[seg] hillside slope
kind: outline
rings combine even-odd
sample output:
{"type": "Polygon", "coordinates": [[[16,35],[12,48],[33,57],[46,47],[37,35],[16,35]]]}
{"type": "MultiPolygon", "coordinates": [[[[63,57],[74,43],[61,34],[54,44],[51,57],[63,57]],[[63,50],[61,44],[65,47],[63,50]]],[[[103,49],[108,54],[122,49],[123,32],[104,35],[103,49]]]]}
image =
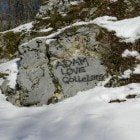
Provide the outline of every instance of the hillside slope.
{"type": "Polygon", "coordinates": [[[90,140],[139,140],[140,120],[139,122],[140,112],[139,114],[140,106],[140,0],[101,0],[95,1],[79,0],[75,1],[71,0],[46,0],[35,19],[31,22],[0,33],[0,124],[0,139],[3,140],[90,140]]]}

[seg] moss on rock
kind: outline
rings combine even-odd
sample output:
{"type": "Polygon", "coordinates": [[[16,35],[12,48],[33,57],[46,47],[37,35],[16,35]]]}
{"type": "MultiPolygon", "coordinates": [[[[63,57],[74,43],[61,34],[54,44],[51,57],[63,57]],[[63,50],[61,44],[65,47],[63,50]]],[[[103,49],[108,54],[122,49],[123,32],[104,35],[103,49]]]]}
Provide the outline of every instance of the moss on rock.
{"type": "Polygon", "coordinates": [[[4,33],[1,37],[2,46],[1,44],[0,48],[0,52],[1,56],[0,54],[0,59],[5,58],[11,59],[15,57],[16,53],[17,51],[18,53],[18,47],[20,43],[23,38],[23,34],[22,36],[21,33],[15,33],[11,31],[4,33]]]}

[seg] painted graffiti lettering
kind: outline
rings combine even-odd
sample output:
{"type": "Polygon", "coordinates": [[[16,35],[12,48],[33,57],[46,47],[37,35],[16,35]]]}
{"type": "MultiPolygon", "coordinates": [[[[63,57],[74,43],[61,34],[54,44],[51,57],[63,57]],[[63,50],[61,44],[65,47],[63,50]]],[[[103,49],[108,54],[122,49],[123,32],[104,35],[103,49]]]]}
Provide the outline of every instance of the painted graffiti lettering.
{"type": "Polygon", "coordinates": [[[87,60],[88,59],[83,57],[83,58],[78,57],[77,59],[67,60],[63,60],[62,62],[58,62],[56,66],[56,68],[60,67],[65,68],[73,66],[78,66],[82,65],[89,66],[89,64],[87,60]]]}
{"type": "Polygon", "coordinates": [[[100,81],[104,80],[104,75],[100,74],[99,75],[95,75],[91,74],[91,75],[87,72],[86,68],[90,66],[88,61],[86,57],[79,57],[76,59],[68,60],[64,60],[60,62],[59,61],[56,65],[57,70],[59,67],[59,70],[62,76],[62,82],[66,84],[74,83],[75,82],[79,83],[83,82],[100,81]],[[87,75],[85,74],[88,73],[87,75]]]}
{"type": "Polygon", "coordinates": [[[42,44],[42,41],[40,40],[36,40],[37,46],[38,47],[40,47],[40,44],[42,44]]]}
{"type": "Polygon", "coordinates": [[[67,77],[63,77],[62,81],[66,84],[69,84],[75,82],[80,82],[78,83],[83,82],[90,82],[95,80],[100,81],[104,80],[104,75],[100,74],[102,75],[87,75],[82,77],[78,76],[70,77],[65,76],[67,77]]]}
{"type": "Polygon", "coordinates": [[[64,75],[70,75],[75,74],[82,73],[86,72],[85,67],[79,67],[81,68],[77,67],[75,68],[69,68],[61,69],[61,74],[64,75]]]}

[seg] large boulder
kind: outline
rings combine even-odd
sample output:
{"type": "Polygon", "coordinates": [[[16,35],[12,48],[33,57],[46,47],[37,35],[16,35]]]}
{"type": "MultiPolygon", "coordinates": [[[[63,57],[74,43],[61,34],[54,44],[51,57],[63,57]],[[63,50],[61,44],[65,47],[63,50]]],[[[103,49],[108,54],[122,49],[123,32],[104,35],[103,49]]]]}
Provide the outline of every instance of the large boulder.
{"type": "Polygon", "coordinates": [[[17,103],[25,106],[46,104],[64,99],[64,98],[73,96],[77,94],[77,92],[89,89],[94,87],[101,81],[103,81],[106,75],[106,68],[103,64],[101,54],[108,51],[106,43],[102,44],[97,41],[97,36],[98,37],[101,31],[100,27],[94,25],[79,26],[71,27],[65,30],[50,40],[44,37],[34,39],[27,43],[19,47],[19,50],[21,54],[21,59],[19,69],[19,73],[17,77],[17,87],[15,93],[8,97],[8,100],[11,101],[15,104],[17,103]],[[13,97],[15,100],[14,102],[13,97]]]}
{"type": "MultiPolygon", "coordinates": [[[[104,51],[103,47],[106,48],[106,44],[102,44],[102,45],[98,42],[96,38],[97,38],[101,31],[101,29],[97,26],[93,24],[93,25],[82,26],[76,27],[72,27],[61,34],[57,36],[57,39],[48,44],[50,57],[50,63],[52,67],[55,76],[61,86],[62,90],[62,92],[66,98],[74,95],[79,91],[81,91],[89,89],[95,87],[99,82],[104,80],[106,72],[106,67],[103,65],[101,57],[102,51],[104,51]]],[[[107,48],[106,51],[107,53],[107,48]]]]}
{"type": "MultiPolygon", "coordinates": [[[[19,99],[18,99],[21,105],[27,105],[25,106],[40,104],[46,104],[48,99],[51,97],[55,90],[55,89],[54,85],[53,85],[48,66],[49,61],[46,55],[45,39],[39,39],[31,41],[27,44],[25,44],[19,48],[20,53],[22,54],[21,57],[20,65],[19,69],[19,73],[17,77],[17,90],[15,95],[19,94],[19,99]]],[[[9,96],[11,97],[8,97],[8,100],[12,100],[13,97],[9,96]]],[[[15,103],[17,102],[16,100],[15,103]]]]}

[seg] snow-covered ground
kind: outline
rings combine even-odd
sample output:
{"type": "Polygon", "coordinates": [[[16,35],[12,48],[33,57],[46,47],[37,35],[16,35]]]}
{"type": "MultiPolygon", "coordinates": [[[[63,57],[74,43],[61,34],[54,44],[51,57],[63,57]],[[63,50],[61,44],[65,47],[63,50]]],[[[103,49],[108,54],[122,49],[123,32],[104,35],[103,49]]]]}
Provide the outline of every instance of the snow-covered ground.
{"type": "MultiPolygon", "coordinates": [[[[6,101],[6,97],[0,93],[0,140],[67,140],[129,140],[139,140],[140,134],[139,135],[140,125],[140,84],[132,84],[116,88],[106,88],[102,86],[98,86],[95,88],[84,92],[80,92],[74,97],[65,100],[61,102],[54,105],[45,105],[41,107],[33,107],[29,108],[23,107],[17,107],[6,101]],[[111,101],[119,99],[126,102],[116,103],[108,103],[111,101]],[[128,94],[137,97],[132,99],[127,99],[128,94]]],[[[1,72],[5,72],[9,73],[8,79],[10,80],[10,85],[14,87],[16,81],[17,67],[17,61],[20,59],[16,59],[9,62],[0,65],[1,72]]]]}
{"type": "Polygon", "coordinates": [[[22,31],[26,32],[30,31],[33,27],[33,22],[31,22],[21,25],[19,25],[19,26],[13,29],[4,31],[5,32],[0,32],[1,33],[5,33],[11,31],[16,32],[14,33],[18,32],[22,32],[22,31]]]}
{"type": "Polygon", "coordinates": [[[117,36],[123,39],[123,41],[128,42],[136,42],[134,41],[140,38],[140,16],[134,18],[119,20],[121,21],[117,21],[117,18],[115,17],[103,16],[105,17],[100,17],[96,19],[95,18],[95,23],[102,27],[106,28],[107,29],[109,30],[107,31],[114,31],[116,32],[116,36],[117,36]]]}
{"type": "Polygon", "coordinates": [[[133,94],[140,94],[140,84],[132,84],[127,86],[116,88],[111,88],[97,87],[94,89],[80,93],[76,96],[68,99],[58,104],[40,107],[24,108],[19,108],[12,105],[6,101],[4,96],[0,94],[0,139],[3,140],[139,140],[140,136],[139,129],[140,131],[140,98],[129,99],[125,102],[119,103],[107,103],[112,99],[125,99],[126,95],[133,94]]]}

